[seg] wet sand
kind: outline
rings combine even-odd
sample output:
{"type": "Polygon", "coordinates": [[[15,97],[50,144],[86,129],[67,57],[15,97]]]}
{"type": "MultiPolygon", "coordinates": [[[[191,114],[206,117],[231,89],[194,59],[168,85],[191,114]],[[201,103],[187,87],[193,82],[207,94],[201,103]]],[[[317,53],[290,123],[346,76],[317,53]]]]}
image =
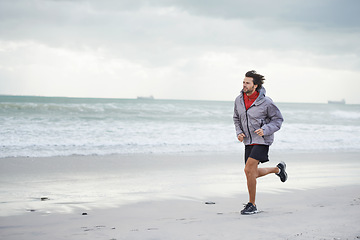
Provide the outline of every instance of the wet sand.
{"type": "Polygon", "coordinates": [[[360,169],[359,153],[286,153],[276,152],[271,154],[271,162],[263,166],[274,166],[279,161],[287,161],[289,180],[282,184],[276,175],[271,175],[258,180],[257,206],[261,213],[250,216],[243,216],[238,213],[247,201],[247,195],[242,156],[231,154],[202,154],[99,156],[86,157],[32,158],[1,159],[0,179],[2,188],[1,195],[0,239],[193,239],[360,239],[360,232],[358,225],[360,218],[360,178],[358,173],[360,169]],[[204,204],[211,201],[216,204],[204,204]]]}

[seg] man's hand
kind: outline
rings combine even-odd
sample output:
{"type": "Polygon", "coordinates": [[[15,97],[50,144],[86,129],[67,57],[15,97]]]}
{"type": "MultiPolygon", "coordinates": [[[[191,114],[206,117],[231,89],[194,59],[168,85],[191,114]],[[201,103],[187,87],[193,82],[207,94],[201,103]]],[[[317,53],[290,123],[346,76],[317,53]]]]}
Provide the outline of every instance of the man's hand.
{"type": "Polygon", "coordinates": [[[242,133],[238,135],[238,140],[241,142],[243,142],[245,135],[246,134],[242,133]]]}
{"type": "Polygon", "coordinates": [[[255,132],[256,134],[262,137],[263,135],[264,137],[264,134],[263,129],[259,128],[261,129],[257,129],[255,132]]]}

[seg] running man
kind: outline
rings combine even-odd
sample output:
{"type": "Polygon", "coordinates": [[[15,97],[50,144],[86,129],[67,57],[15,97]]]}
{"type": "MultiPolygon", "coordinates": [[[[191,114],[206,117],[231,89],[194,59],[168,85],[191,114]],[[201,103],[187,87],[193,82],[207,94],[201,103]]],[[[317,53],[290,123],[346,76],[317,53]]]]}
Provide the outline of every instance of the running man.
{"type": "Polygon", "coordinates": [[[280,129],[283,121],[281,112],[269,97],[265,96],[266,92],[263,86],[265,78],[253,70],[246,73],[243,82],[243,88],[240,94],[235,101],[233,118],[237,137],[239,141],[245,143],[245,166],[244,170],[246,177],[249,196],[249,202],[240,213],[247,215],[257,213],[257,208],[255,203],[257,178],[273,173],[280,177],[281,182],[287,181],[286,164],[281,161],[276,167],[258,168],[259,163],[264,163],[269,161],[268,155],[269,147],[274,142],[274,133],[280,129]]]}

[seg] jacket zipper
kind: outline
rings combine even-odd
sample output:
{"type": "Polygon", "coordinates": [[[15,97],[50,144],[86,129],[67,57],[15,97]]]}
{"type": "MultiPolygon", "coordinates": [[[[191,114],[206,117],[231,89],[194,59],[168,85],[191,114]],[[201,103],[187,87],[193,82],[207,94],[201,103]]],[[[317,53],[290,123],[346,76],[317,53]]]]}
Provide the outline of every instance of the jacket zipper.
{"type": "Polygon", "coordinates": [[[249,134],[250,140],[250,144],[252,144],[252,138],[251,133],[249,128],[249,124],[248,111],[253,105],[253,104],[247,109],[246,110],[246,106],[244,98],[243,99],[244,105],[246,112],[245,110],[246,115],[247,129],[249,134]]]}
{"type": "Polygon", "coordinates": [[[249,124],[248,113],[247,115],[248,108],[246,111],[247,128],[249,134],[250,140],[250,144],[252,144],[252,138],[251,133],[249,128],[249,124]]]}

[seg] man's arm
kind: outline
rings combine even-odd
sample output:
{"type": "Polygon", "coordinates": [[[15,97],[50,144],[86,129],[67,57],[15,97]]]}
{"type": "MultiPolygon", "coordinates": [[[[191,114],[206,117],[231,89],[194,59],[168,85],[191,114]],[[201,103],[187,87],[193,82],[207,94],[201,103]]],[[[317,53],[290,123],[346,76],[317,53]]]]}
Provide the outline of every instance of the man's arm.
{"type": "Polygon", "coordinates": [[[262,126],[263,134],[264,135],[270,135],[274,133],[280,129],[283,121],[284,120],[280,111],[275,104],[271,101],[270,105],[269,105],[267,113],[268,114],[268,118],[271,121],[262,126]]]}
{"type": "Polygon", "coordinates": [[[245,135],[242,130],[241,127],[241,121],[240,116],[237,110],[237,103],[235,102],[237,102],[235,99],[234,108],[233,121],[235,126],[236,134],[236,135],[238,139],[238,140],[242,142],[245,136],[245,135]]]}

